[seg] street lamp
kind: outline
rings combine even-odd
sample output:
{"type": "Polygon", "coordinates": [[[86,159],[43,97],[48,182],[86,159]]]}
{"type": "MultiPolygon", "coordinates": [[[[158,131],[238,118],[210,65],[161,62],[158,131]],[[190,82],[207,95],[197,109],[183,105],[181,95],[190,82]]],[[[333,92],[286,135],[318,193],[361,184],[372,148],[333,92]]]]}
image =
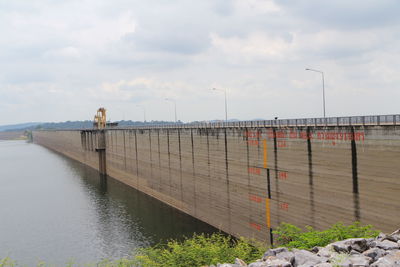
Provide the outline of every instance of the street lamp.
{"type": "Polygon", "coordinates": [[[324,80],[324,73],[323,71],[307,68],[306,67],[306,71],[312,71],[320,73],[322,76],[322,81],[323,97],[323,110],[324,118],[326,117],[325,106],[325,95],[324,80]]]}
{"type": "Polygon", "coordinates": [[[177,111],[176,104],[176,100],[168,98],[165,98],[166,101],[170,101],[174,103],[175,118],[175,123],[177,123],[177,111]]]}
{"type": "Polygon", "coordinates": [[[227,91],[226,89],[222,90],[223,89],[212,88],[212,90],[217,91],[224,91],[225,97],[225,121],[228,122],[227,115],[227,91]]]}
{"type": "Polygon", "coordinates": [[[144,122],[146,122],[146,112],[145,107],[141,106],[142,105],[138,105],[136,106],[143,109],[143,114],[144,122]]]}

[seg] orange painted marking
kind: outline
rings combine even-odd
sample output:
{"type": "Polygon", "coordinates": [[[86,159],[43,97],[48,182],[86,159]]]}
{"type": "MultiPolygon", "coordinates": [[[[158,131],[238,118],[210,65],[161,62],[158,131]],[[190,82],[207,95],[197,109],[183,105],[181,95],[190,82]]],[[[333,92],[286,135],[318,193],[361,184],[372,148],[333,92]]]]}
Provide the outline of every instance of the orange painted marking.
{"type": "Polygon", "coordinates": [[[263,145],[264,151],[263,149],[264,154],[263,161],[264,165],[263,163],[264,168],[267,168],[267,155],[268,157],[267,150],[267,142],[265,138],[263,141],[263,145]]]}
{"type": "Polygon", "coordinates": [[[269,200],[270,202],[269,198],[266,198],[266,221],[268,228],[271,228],[271,221],[270,208],[270,204],[269,200]]]}

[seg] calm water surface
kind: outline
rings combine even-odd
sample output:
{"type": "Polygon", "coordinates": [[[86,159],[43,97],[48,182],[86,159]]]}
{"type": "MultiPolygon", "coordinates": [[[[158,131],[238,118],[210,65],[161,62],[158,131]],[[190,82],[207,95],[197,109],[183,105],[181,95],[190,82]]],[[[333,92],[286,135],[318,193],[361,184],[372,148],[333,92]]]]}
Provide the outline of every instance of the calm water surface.
{"type": "Polygon", "coordinates": [[[137,248],[148,246],[170,238],[179,238],[183,236],[190,236],[195,232],[212,232],[216,230],[210,226],[182,213],[111,178],[102,179],[97,171],[40,146],[22,141],[0,141],[0,258],[8,256],[16,260],[19,264],[36,265],[39,260],[58,265],[63,265],[71,260],[78,263],[93,263],[105,258],[116,258],[132,255],[137,248]]]}

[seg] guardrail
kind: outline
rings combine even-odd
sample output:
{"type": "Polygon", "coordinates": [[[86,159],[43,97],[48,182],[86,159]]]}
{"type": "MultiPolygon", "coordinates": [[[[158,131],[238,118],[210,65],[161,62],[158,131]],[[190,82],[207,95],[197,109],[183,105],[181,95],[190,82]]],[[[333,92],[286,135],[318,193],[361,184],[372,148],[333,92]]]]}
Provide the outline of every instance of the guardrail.
{"type": "Polygon", "coordinates": [[[284,127],[307,126],[356,126],[379,125],[400,125],[400,115],[373,115],[371,116],[359,116],[339,117],[317,118],[289,119],[264,120],[250,121],[224,122],[211,122],[183,123],[153,125],[143,125],[128,127],[118,127],[115,129],[127,129],[138,128],[142,129],[157,128],[217,128],[248,127],[284,127]]]}

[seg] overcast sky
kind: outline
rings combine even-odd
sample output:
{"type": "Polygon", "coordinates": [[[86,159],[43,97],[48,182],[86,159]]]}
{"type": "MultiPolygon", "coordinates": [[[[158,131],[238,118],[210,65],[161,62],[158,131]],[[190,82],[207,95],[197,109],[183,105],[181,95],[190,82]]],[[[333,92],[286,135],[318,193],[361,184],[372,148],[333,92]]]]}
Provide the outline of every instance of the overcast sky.
{"type": "Polygon", "coordinates": [[[176,99],[178,119],[182,121],[224,119],[224,91],[211,91],[211,88],[227,89],[228,103],[228,117],[238,119],[316,117],[322,116],[322,89],[321,74],[304,70],[308,67],[325,71],[327,116],[338,116],[399,113],[400,83],[400,1],[396,0],[202,0],[63,0],[0,0],[0,125],[33,121],[59,121],[92,119],[98,107],[106,106],[110,120],[142,120],[144,106],[148,120],[174,120],[173,104],[164,98],[176,99]]]}

